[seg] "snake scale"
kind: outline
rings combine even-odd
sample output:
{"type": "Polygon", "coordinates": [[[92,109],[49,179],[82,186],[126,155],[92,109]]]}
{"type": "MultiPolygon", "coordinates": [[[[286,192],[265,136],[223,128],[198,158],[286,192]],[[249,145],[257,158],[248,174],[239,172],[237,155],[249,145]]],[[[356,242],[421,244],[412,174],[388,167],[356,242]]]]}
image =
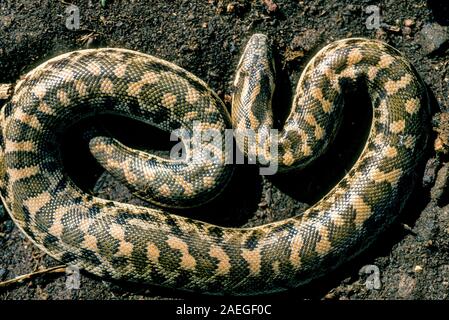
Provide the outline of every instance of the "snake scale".
{"type": "MultiPolygon", "coordinates": [[[[340,40],[325,46],[307,64],[298,83],[291,111],[278,137],[278,157],[267,161],[277,161],[282,170],[303,167],[325,151],[336,132],[342,116],[342,98],[345,86],[365,85],[372,102],[372,121],[367,141],[356,163],[330,192],[302,214],[284,220],[250,228],[234,228],[222,227],[168,213],[166,209],[151,209],[94,197],[78,188],[64,170],[59,149],[61,132],[70,124],[85,117],[108,113],[134,118],[168,131],[181,128],[223,130],[231,127],[264,130],[272,126],[271,98],[274,87],[274,68],[266,36],[257,33],[251,37],[239,63],[234,84],[232,118],[219,98],[203,81],[172,63],[135,51],[108,48],[74,51],[55,57],[29,72],[16,84],[13,96],[0,112],[0,192],[4,205],[18,227],[42,250],[63,263],[77,266],[101,277],[133,281],[203,293],[246,295],[275,292],[297,287],[325,274],[365,249],[398,214],[410,194],[415,181],[417,165],[428,139],[429,111],[426,87],[411,64],[394,48],[379,41],[357,38],[340,40]]],[[[231,175],[232,166],[200,156],[197,160],[160,158],[128,147],[107,136],[97,136],[90,141],[90,150],[100,163],[118,179],[129,185],[137,193],[153,202],[169,207],[191,207],[214,197],[225,185],[231,175]]],[[[203,142],[202,147],[208,152],[213,152],[214,144],[203,142]]]]}

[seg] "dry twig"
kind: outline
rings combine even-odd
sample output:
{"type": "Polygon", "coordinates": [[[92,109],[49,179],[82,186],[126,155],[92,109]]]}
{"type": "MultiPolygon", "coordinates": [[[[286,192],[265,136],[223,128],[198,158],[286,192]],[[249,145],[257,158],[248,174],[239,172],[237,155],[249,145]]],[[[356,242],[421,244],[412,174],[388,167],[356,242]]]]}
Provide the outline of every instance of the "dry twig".
{"type": "Polygon", "coordinates": [[[56,273],[65,273],[66,271],[66,266],[64,265],[60,265],[58,266],[52,267],[47,269],[41,270],[31,273],[19,276],[13,279],[8,280],[1,282],[0,283],[0,288],[3,288],[13,284],[20,283],[24,281],[24,280],[28,280],[33,278],[39,275],[45,274],[56,273]]]}

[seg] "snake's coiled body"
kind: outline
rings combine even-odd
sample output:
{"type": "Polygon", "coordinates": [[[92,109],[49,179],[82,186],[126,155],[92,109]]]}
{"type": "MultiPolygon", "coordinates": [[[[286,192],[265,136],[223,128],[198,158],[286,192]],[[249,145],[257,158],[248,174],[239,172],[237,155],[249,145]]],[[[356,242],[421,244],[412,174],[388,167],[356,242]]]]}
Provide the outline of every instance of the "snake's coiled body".
{"type": "MultiPolygon", "coordinates": [[[[415,171],[427,140],[428,112],[426,89],[411,65],[394,49],[380,42],[361,39],[349,39],[332,43],[320,51],[307,66],[299,82],[291,113],[279,137],[279,164],[285,168],[305,165],[323,151],[336,130],[341,113],[340,98],[343,86],[359,80],[365,84],[372,99],[373,119],[367,142],[357,162],[342,180],[322,199],[303,214],[284,220],[252,228],[225,228],[147,208],[96,198],[81,191],[64,172],[58,147],[58,133],[71,121],[94,114],[111,112],[140,119],[166,130],[192,126],[195,119],[203,127],[221,131],[230,126],[231,118],[218,98],[203,82],[177,66],[144,54],[118,49],[105,49],[77,51],[54,58],[28,73],[17,85],[12,100],[2,109],[0,118],[0,193],[6,208],[20,229],[48,254],[65,263],[79,266],[97,275],[213,294],[254,294],[278,291],[304,284],[336,267],[365,248],[398,214],[409,195],[415,179],[415,171]]],[[[179,203],[188,206],[214,195],[227,181],[231,169],[221,162],[209,163],[203,159],[193,164],[165,160],[131,150],[113,141],[101,137],[91,143],[91,150],[103,165],[124,182],[141,185],[136,188],[156,202],[173,206],[179,203]]],[[[242,58],[236,80],[233,124],[247,129],[271,125],[271,111],[261,111],[260,104],[271,101],[271,93],[264,91],[272,87],[270,68],[257,52],[253,57],[251,44],[260,49],[263,37],[259,35],[250,41],[249,58],[242,58]],[[260,64],[245,64],[254,57],[260,64]]]]}

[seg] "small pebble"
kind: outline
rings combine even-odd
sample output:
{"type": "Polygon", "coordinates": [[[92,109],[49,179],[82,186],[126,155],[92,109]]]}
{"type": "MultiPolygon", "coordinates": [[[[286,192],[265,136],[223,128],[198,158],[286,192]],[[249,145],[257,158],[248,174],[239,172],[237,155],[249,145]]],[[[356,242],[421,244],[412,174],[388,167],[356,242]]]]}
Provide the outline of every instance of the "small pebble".
{"type": "Polygon", "coordinates": [[[409,27],[404,27],[402,30],[403,35],[410,35],[412,33],[412,29],[409,27]]]}
{"type": "Polygon", "coordinates": [[[423,269],[420,265],[416,265],[414,269],[414,272],[416,273],[420,273],[424,270],[423,269]]]}
{"type": "Polygon", "coordinates": [[[232,96],[228,94],[225,94],[224,97],[224,102],[227,104],[231,104],[232,100],[232,96]]]}
{"type": "Polygon", "coordinates": [[[14,20],[14,17],[12,16],[1,16],[0,18],[0,22],[5,28],[9,28],[14,20]]]}
{"type": "Polygon", "coordinates": [[[271,13],[273,13],[277,11],[278,9],[278,5],[272,0],[263,0],[264,3],[268,12],[271,13]]]}
{"type": "Polygon", "coordinates": [[[417,39],[418,44],[420,44],[422,49],[425,54],[429,54],[433,53],[442,47],[446,43],[449,41],[449,28],[445,26],[442,26],[436,23],[426,24],[419,33],[417,39]]]}
{"type": "Polygon", "coordinates": [[[337,298],[335,294],[336,293],[331,292],[327,294],[324,296],[325,301],[326,300],[333,300],[337,298]]]}
{"type": "Polygon", "coordinates": [[[414,20],[410,19],[405,19],[403,23],[405,27],[411,27],[415,25],[415,24],[414,20]]]}
{"type": "Polygon", "coordinates": [[[375,34],[376,39],[384,41],[387,39],[387,33],[382,29],[378,29],[376,32],[376,36],[375,34]]]}
{"type": "Polygon", "coordinates": [[[227,13],[233,13],[235,10],[235,5],[232,3],[231,3],[227,5],[226,10],[227,13]]]}
{"type": "Polygon", "coordinates": [[[257,205],[261,208],[267,207],[267,202],[266,201],[262,201],[257,205]]]}
{"type": "Polygon", "coordinates": [[[444,199],[444,195],[449,185],[449,164],[443,164],[441,168],[437,172],[435,181],[434,185],[431,190],[431,199],[440,202],[443,197],[444,199]]]}
{"type": "Polygon", "coordinates": [[[414,230],[408,225],[403,223],[402,226],[405,230],[414,235],[416,235],[416,231],[415,233],[414,230]]]}
{"type": "Polygon", "coordinates": [[[229,49],[230,53],[232,53],[236,52],[236,47],[234,42],[231,42],[229,45],[229,49]]]}
{"type": "Polygon", "coordinates": [[[438,134],[434,147],[436,152],[445,154],[449,153],[449,129],[446,125],[449,121],[449,112],[440,112],[435,115],[432,120],[433,124],[433,130],[437,132],[438,134]]]}
{"type": "Polygon", "coordinates": [[[397,33],[401,31],[401,28],[399,26],[395,25],[384,25],[384,29],[393,33],[397,33]]]}
{"type": "Polygon", "coordinates": [[[439,162],[438,158],[434,157],[434,158],[429,159],[426,164],[423,177],[423,185],[424,187],[428,187],[434,184],[436,178],[437,170],[438,169],[440,165],[440,160],[439,162]]]}

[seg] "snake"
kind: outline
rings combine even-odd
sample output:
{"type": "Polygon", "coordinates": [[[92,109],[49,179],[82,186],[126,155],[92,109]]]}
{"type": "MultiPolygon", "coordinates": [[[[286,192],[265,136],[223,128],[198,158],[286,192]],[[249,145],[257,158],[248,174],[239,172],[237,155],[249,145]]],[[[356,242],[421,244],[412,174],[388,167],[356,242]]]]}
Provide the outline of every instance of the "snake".
{"type": "Polygon", "coordinates": [[[276,71],[268,36],[258,33],[251,36],[239,60],[233,85],[231,113],[205,82],[179,66],[153,56],[122,48],[83,49],[59,55],[37,66],[17,81],[11,98],[0,111],[0,196],[7,211],[20,230],[39,248],[61,262],[78,267],[102,278],[128,281],[211,295],[246,295],[267,294],[297,288],[327,274],[366,250],[399,215],[416,184],[418,167],[429,138],[429,106],[426,86],[414,67],[398,50],[383,42],[364,38],[351,38],[334,41],[320,49],[305,66],[297,85],[290,112],[282,128],[272,135],[273,117],[272,103],[276,71]],[[221,133],[233,128],[238,147],[250,158],[259,156],[258,164],[277,164],[279,171],[300,170],[324,153],[338,131],[343,115],[346,87],[367,90],[371,104],[372,116],[369,132],[357,159],[349,171],[327,194],[305,211],[289,218],[253,227],[223,227],[173,213],[170,208],[192,208],[211,200],[227,186],[235,166],[227,162],[229,152],[219,152],[226,139],[220,134],[211,139],[195,138],[194,132],[221,133]],[[182,158],[161,157],[125,145],[106,134],[95,135],[89,142],[90,152],[104,168],[137,194],[160,206],[151,208],[99,198],[78,187],[64,169],[61,152],[61,135],[73,122],[103,114],[112,114],[137,120],[169,132],[175,132],[185,148],[182,158]],[[251,137],[240,139],[246,129],[256,132],[255,143],[245,144],[251,137]]]}

